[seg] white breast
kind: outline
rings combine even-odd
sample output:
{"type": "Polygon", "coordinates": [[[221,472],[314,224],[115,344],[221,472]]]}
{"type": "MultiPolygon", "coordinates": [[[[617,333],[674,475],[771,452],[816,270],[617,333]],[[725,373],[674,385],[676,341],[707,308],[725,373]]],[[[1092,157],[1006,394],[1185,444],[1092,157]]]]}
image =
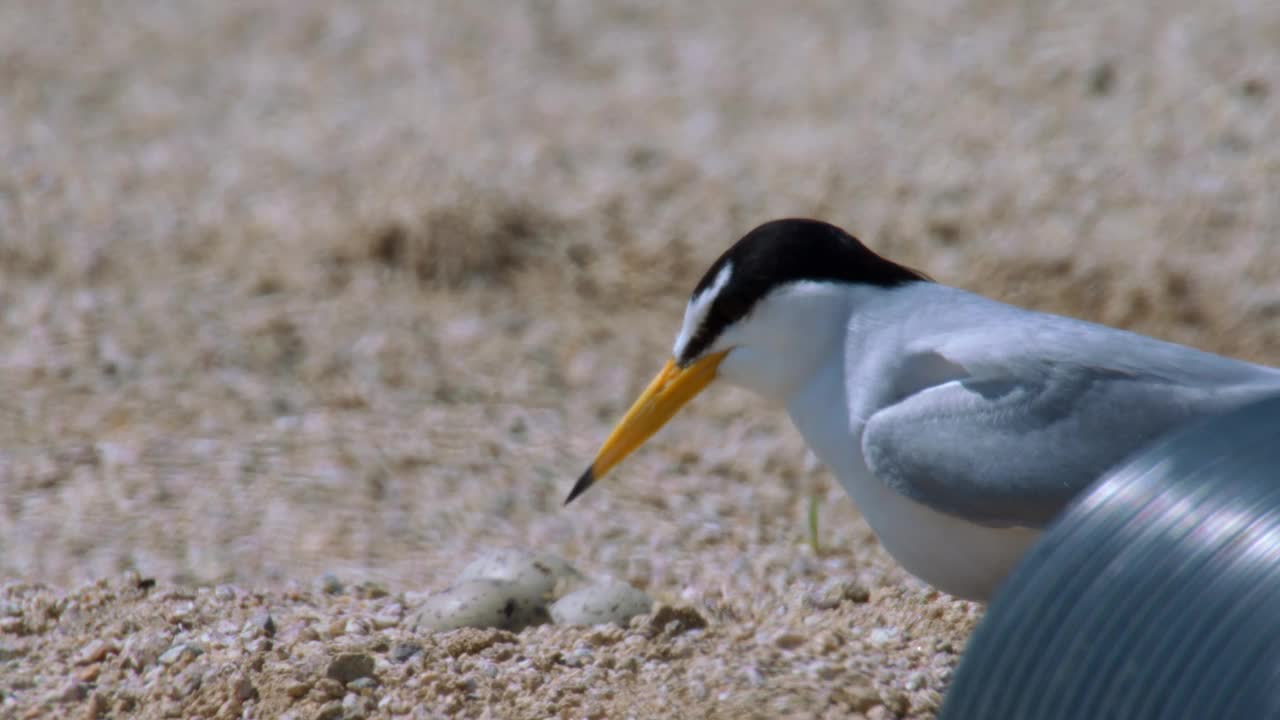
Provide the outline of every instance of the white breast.
{"type": "Polygon", "coordinates": [[[787,403],[788,411],[808,445],[839,480],[878,537],[885,550],[909,572],[938,589],[961,598],[983,601],[988,600],[1040,533],[1028,528],[989,528],[940,513],[891,490],[870,473],[863,458],[861,440],[863,421],[849,416],[842,357],[835,356],[787,403]]]}

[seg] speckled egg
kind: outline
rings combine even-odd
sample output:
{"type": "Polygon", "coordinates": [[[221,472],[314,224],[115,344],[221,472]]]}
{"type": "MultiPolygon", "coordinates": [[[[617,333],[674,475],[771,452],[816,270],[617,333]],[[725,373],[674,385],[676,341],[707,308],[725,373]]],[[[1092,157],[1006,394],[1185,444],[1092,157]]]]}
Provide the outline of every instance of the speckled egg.
{"type": "Polygon", "coordinates": [[[653,603],[652,599],[645,593],[624,582],[609,580],[586,586],[566,595],[551,606],[550,615],[556,624],[581,625],[595,625],[613,623],[624,625],[634,616],[649,612],[653,603]]]}
{"type": "Polygon", "coordinates": [[[492,579],[472,579],[459,582],[429,597],[416,612],[412,626],[414,630],[441,632],[465,627],[505,629],[511,631],[518,631],[526,627],[545,623],[549,620],[545,602],[540,595],[531,593],[527,585],[492,579]]]}
{"type": "Polygon", "coordinates": [[[492,551],[481,556],[466,566],[458,576],[459,582],[479,579],[502,580],[516,585],[530,597],[537,597],[548,603],[584,580],[583,576],[564,559],[547,552],[521,550],[512,548],[492,551]]]}

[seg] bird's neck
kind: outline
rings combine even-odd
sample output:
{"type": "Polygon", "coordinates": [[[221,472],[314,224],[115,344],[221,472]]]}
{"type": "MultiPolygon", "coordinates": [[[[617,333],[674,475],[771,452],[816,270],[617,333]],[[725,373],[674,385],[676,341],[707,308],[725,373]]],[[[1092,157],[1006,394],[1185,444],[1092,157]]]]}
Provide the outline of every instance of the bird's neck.
{"type": "Polygon", "coordinates": [[[751,320],[732,338],[735,348],[720,366],[719,374],[725,381],[749,390],[775,405],[786,406],[844,347],[852,313],[873,294],[885,290],[830,282],[802,282],[793,284],[762,301],[752,312],[751,320]]]}

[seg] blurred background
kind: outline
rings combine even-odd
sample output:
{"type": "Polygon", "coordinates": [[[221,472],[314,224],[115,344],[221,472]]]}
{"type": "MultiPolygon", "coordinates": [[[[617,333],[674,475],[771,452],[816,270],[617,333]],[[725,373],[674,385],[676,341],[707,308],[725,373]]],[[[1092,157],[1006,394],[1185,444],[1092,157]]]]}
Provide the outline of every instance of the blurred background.
{"type": "Polygon", "coordinates": [[[327,573],[404,588],[436,588],[479,547],[539,546],[665,595],[780,591],[796,574],[853,574],[872,587],[909,581],[879,550],[842,490],[805,466],[803,445],[783,414],[728,388],[706,394],[608,481],[566,510],[560,502],[620,412],[666,358],[687,294],[708,264],[741,234],[769,218],[806,214],[840,224],[878,251],[951,283],[1011,302],[1096,320],[1256,361],[1280,364],[1280,4],[1265,0],[1030,3],[1012,0],[704,3],[610,1],[291,3],[262,0],[90,2],[0,2],[0,577],[68,585],[133,569],[167,581],[275,586],[327,573]],[[804,545],[806,496],[821,495],[823,555],[804,545]]]}

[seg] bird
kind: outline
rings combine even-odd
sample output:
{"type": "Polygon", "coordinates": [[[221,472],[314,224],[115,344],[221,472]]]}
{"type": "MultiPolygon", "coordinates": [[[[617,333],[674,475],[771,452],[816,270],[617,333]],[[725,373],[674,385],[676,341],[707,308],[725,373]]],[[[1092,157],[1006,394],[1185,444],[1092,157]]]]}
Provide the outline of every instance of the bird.
{"type": "Polygon", "coordinates": [[[787,412],[807,445],[845,489],[886,552],[909,573],[937,589],[961,599],[987,602],[1051,521],[1105,471],[1169,431],[1189,421],[1224,413],[1280,392],[1280,370],[1079,319],[1021,308],[934,280],[922,272],[879,255],[840,227],[809,218],[784,218],[760,224],[730,246],[708,269],[691,292],[669,359],[612,430],[565,500],[571,503],[656,432],[687,403],[716,380],[745,389],[787,412]]]}

